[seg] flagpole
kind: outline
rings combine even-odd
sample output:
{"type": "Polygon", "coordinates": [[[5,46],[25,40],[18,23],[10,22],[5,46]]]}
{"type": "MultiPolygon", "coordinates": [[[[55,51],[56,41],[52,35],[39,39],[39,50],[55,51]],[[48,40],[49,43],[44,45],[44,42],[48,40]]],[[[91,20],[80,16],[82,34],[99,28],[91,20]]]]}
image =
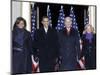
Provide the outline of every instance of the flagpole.
{"type": "Polygon", "coordinates": [[[84,25],[85,25],[86,13],[86,9],[84,9],[84,25]]]}
{"type": "Polygon", "coordinates": [[[39,7],[37,5],[37,29],[39,29],[39,7]]]}
{"type": "Polygon", "coordinates": [[[48,16],[49,4],[47,7],[47,16],[48,16]]]}

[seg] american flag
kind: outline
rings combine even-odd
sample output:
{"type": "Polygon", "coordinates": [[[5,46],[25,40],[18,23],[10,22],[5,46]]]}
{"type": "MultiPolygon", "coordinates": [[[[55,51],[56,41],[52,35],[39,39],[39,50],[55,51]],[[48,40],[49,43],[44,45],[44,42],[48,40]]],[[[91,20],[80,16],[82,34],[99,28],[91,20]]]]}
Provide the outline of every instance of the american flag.
{"type": "Polygon", "coordinates": [[[61,4],[61,8],[59,12],[58,22],[56,28],[57,32],[58,31],[64,28],[65,27],[64,24],[64,20],[65,16],[63,8],[63,6],[61,4]]]}
{"type": "Polygon", "coordinates": [[[32,40],[34,40],[34,33],[36,29],[36,11],[33,6],[31,9],[31,32],[32,40]]]}
{"type": "MultiPolygon", "coordinates": [[[[31,8],[31,32],[32,40],[34,40],[34,33],[36,29],[36,11],[34,7],[34,5],[32,5],[31,8]]],[[[32,60],[32,64],[33,62],[32,67],[33,73],[38,72],[39,72],[39,62],[35,62],[34,57],[34,55],[31,56],[32,60]]]]}
{"type": "Polygon", "coordinates": [[[70,13],[70,15],[69,15],[72,19],[72,27],[78,31],[78,35],[80,39],[80,34],[78,28],[78,26],[76,25],[78,25],[76,21],[76,15],[75,17],[73,6],[71,6],[70,13]]]}
{"type": "Polygon", "coordinates": [[[69,15],[72,19],[72,27],[78,30],[78,28],[76,20],[76,15],[75,17],[73,6],[71,6],[70,13],[70,15],[69,15]]]}
{"type": "Polygon", "coordinates": [[[51,16],[50,6],[48,4],[47,9],[47,15],[49,19],[50,23],[50,24],[48,25],[52,27],[52,23],[51,16]]]}

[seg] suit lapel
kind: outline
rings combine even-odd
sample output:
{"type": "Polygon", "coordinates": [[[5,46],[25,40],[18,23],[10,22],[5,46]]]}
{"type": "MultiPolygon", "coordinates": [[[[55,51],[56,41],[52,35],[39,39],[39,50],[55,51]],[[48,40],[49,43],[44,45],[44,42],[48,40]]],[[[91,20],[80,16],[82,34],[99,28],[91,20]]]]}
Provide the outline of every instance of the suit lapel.
{"type": "Polygon", "coordinates": [[[50,33],[50,28],[49,26],[47,33],[45,31],[43,27],[42,29],[43,37],[46,38],[47,38],[50,33]]]}

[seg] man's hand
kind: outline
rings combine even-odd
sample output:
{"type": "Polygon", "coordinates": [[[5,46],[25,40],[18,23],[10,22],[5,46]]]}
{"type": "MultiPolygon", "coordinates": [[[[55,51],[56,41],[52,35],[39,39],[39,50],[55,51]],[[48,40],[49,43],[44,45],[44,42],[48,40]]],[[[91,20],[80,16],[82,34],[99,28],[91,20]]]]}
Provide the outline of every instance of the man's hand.
{"type": "Polygon", "coordinates": [[[82,69],[86,69],[85,66],[81,60],[78,61],[78,62],[81,68],[82,69]]]}
{"type": "Polygon", "coordinates": [[[39,58],[38,57],[34,57],[35,62],[38,62],[39,60],[39,58]]]}

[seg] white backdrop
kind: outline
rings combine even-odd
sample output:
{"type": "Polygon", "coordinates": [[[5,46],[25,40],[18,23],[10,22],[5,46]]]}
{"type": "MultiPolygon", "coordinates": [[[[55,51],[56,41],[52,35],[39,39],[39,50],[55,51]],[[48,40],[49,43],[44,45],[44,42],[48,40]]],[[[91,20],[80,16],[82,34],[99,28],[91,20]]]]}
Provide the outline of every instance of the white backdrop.
{"type": "Polygon", "coordinates": [[[22,15],[22,3],[20,2],[12,1],[12,26],[13,26],[16,19],[18,17],[22,15]]]}
{"type": "Polygon", "coordinates": [[[31,19],[30,16],[31,11],[30,10],[30,2],[24,2],[16,1],[12,1],[12,29],[14,24],[14,23],[17,17],[23,16],[21,17],[25,18],[25,19],[27,23],[27,27],[26,28],[29,32],[31,30],[31,26],[29,25],[31,25],[30,20],[31,19]]]}

